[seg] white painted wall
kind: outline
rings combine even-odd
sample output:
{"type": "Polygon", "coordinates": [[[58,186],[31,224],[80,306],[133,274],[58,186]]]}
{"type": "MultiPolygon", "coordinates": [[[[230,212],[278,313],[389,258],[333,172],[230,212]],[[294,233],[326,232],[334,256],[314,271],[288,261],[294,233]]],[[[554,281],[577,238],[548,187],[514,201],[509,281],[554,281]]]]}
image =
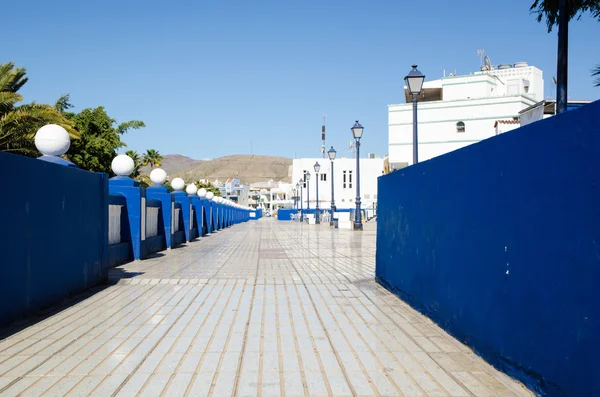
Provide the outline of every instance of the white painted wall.
{"type": "MultiPolygon", "coordinates": [[[[320,174],[325,175],[325,180],[321,180],[323,176],[319,175],[319,207],[323,209],[329,209],[331,202],[331,163],[328,159],[318,158],[293,159],[292,180],[294,185],[302,178],[305,170],[311,173],[310,188],[310,208],[315,208],[316,202],[316,176],[314,170],[314,164],[318,161],[321,166],[320,174]]],[[[355,208],[356,190],[356,159],[350,158],[337,158],[334,162],[334,184],[335,204],[338,209],[355,208]],[[344,170],[347,178],[344,184],[344,170]],[[352,175],[352,182],[350,182],[350,171],[352,175]]],[[[360,158],[360,173],[361,207],[366,208],[372,207],[377,201],[377,178],[382,175],[384,167],[384,159],[380,158],[372,159],[360,158]]],[[[307,208],[307,189],[303,187],[303,208],[307,208]]]]}
{"type": "MultiPolygon", "coordinates": [[[[541,70],[531,67],[504,69],[464,76],[453,76],[425,83],[423,87],[443,87],[443,100],[439,101],[419,102],[418,107],[418,137],[419,161],[424,161],[496,135],[494,124],[496,120],[512,119],[518,116],[519,111],[543,99],[543,82],[541,70]],[[457,124],[461,120],[465,125],[465,132],[457,132],[457,124]],[[526,84],[529,88],[525,93],[526,84]]],[[[388,105],[389,159],[391,167],[403,163],[410,166],[413,162],[413,114],[412,103],[388,105]]]]}

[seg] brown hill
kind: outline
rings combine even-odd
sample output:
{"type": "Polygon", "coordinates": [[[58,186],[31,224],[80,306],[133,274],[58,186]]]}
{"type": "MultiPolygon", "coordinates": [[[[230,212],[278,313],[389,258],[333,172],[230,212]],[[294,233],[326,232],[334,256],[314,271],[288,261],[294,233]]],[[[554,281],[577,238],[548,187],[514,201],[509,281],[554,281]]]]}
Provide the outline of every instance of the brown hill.
{"type": "MultiPolygon", "coordinates": [[[[251,155],[230,155],[210,160],[198,161],[189,168],[180,170],[175,172],[168,172],[170,181],[176,177],[181,177],[187,182],[203,179],[207,179],[211,181],[218,179],[223,182],[228,178],[233,177],[237,178],[243,183],[250,183],[273,180],[274,181],[285,181],[289,182],[291,179],[291,173],[292,159],[282,157],[251,155]]],[[[167,155],[166,158],[173,155],[167,155]]]]}
{"type": "MultiPolygon", "coordinates": [[[[202,162],[201,160],[195,160],[191,158],[177,154],[169,154],[163,156],[160,167],[166,171],[169,176],[177,172],[192,168],[202,162]]],[[[143,174],[149,174],[150,170],[150,166],[145,166],[140,169],[143,174]]]]}

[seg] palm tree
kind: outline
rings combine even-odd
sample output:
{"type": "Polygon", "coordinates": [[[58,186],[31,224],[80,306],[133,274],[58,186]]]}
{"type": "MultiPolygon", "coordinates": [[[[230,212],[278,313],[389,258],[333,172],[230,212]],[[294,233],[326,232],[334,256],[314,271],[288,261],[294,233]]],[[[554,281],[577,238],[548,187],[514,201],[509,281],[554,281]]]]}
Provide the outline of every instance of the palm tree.
{"type": "Polygon", "coordinates": [[[128,150],[125,154],[131,158],[134,162],[135,167],[131,175],[132,178],[138,177],[140,174],[140,170],[139,170],[142,165],[140,156],[137,152],[132,150],[128,150]]]}
{"type": "Polygon", "coordinates": [[[25,68],[15,68],[13,63],[0,64],[0,150],[17,153],[29,156],[39,156],[34,144],[34,136],[38,129],[47,124],[57,124],[66,129],[73,140],[79,138],[79,134],[75,129],[73,123],[65,118],[58,110],[56,106],[32,103],[16,106],[24,98],[17,92],[27,81],[25,68]]]}
{"type": "Polygon", "coordinates": [[[600,0],[535,0],[530,9],[533,14],[537,14],[536,19],[540,23],[545,17],[548,29],[548,33],[552,31],[553,26],[558,25],[557,83],[557,108],[558,112],[566,111],[567,105],[568,40],[568,25],[570,20],[576,17],[580,18],[583,13],[589,12],[593,18],[600,20],[600,0]]]}
{"type": "Polygon", "coordinates": [[[143,166],[150,165],[150,169],[155,166],[160,166],[163,157],[159,154],[159,152],[153,149],[148,149],[142,158],[142,164],[143,166]]]}
{"type": "Polygon", "coordinates": [[[594,83],[596,87],[600,87],[600,65],[599,63],[592,71],[592,76],[598,76],[595,81],[594,83]]]}

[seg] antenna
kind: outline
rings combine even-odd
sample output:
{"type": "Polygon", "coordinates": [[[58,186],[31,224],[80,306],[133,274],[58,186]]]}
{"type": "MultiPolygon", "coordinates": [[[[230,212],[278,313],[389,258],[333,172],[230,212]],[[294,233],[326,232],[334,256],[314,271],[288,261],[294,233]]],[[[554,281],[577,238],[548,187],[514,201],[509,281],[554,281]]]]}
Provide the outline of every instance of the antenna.
{"type": "Polygon", "coordinates": [[[556,77],[553,76],[552,79],[555,85],[556,83],[557,85],[557,81],[556,77]]]}
{"type": "Polygon", "coordinates": [[[323,116],[322,133],[322,143],[321,152],[324,159],[325,157],[325,152],[326,144],[325,146],[326,136],[326,119],[327,115],[323,113],[322,118],[323,116]]]}
{"type": "Polygon", "coordinates": [[[490,57],[486,56],[484,58],[484,67],[486,71],[491,71],[492,69],[491,63],[489,58],[490,57]]]}
{"type": "Polygon", "coordinates": [[[477,52],[477,54],[480,58],[480,67],[483,66],[483,56],[485,51],[482,49],[478,49],[477,52]]]}

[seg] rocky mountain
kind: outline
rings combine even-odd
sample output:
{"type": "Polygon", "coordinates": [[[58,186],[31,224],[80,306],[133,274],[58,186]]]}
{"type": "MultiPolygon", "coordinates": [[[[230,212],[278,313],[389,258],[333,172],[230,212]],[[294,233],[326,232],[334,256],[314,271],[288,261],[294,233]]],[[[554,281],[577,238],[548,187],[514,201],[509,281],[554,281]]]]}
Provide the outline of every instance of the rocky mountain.
{"type": "Polygon", "coordinates": [[[180,155],[164,155],[161,168],[166,170],[170,180],[176,177],[181,177],[187,182],[205,179],[212,181],[218,179],[224,182],[227,178],[234,177],[239,179],[243,183],[249,183],[273,180],[274,181],[285,181],[289,182],[291,179],[291,173],[292,159],[288,158],[271,156],[247,155],[234,155],[226,156],[210,160],[196,160],[180,155]]]}

